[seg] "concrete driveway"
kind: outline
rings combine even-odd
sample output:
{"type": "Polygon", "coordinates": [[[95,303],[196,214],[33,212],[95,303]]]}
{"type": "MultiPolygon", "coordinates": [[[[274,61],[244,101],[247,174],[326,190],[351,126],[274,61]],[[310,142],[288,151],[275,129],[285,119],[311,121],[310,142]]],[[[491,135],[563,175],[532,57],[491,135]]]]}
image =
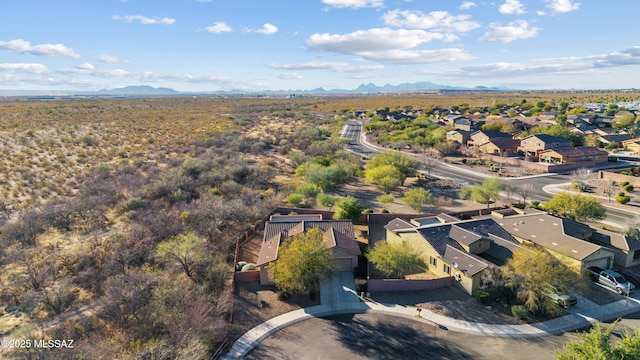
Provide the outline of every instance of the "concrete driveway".
{"type": "Polygon", "coordinates": [[[327,281],[321,282],[320,287],[320,293],[321,305],[326,305],[330,306],[335,305],[344,305],[360,301],[357,295],[354,276],[352,272],[337,272],[327,281]]]}

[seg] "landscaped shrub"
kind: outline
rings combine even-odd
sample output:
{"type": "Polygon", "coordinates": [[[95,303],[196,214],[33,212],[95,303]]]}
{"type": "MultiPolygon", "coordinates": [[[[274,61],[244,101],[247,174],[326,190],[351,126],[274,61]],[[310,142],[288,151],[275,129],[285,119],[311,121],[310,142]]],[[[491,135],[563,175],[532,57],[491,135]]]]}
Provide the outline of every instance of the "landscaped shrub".
{"type": "Polygon", "coordinates": [[[236,269],[237,271],[241,271],[244,266],[248,264],[247,263],[246,261],[239,261],[236,265],[236,269]]]}
{"type": "Polygon", "coordinates": [[[380,212],[381,214],[385,214],[390,213],[388,212],[390,211],[385,208],[381,209],[380,212]]]}
{"type": "Polygon", "coordinates": [[[625,181],[620,183],[620,187],[623,188],[630,184],[629,181],[625,181]]]}
{"type": "Polygon", "coordinates": [[[489,301],[489,293],[485,291],[481,290],[475,290],[473,294],[474,298],[479,302],[486,305],[489,301]]]}
{"type": "Polygon", "coordinates": [[[525,306],[519,305],[513,305],[511,309],[513,316],[521,320],[528,318],[529,313],[525,306]]]}
{"type": "Polygon", "coordinates": [[[629,193],[634,191],[634,186],[630,184],[626,186],[625,185],[624,189],[626,192],[630,192],[629,193]]]}
{"type": "Polygon", "coordinates": [[[540,206],[540,201],[534,200],[533,199],[530,203],[532,208],[538,208],[539,204],[540,206]]]}
{"type": "Polygon", "coordinates": [[[368,214],[373,213],[373,210],[371,209],[365,209],[361,212],[364,214],[368,214]]]}
{"type": "Polygon", "coordinates": [[[241,270],[242,272],[254,270],[257,268],[255,264],[253,263],[248,263],[242,267],[241,270]]]}
{"type": "Polygon", "coordinates": [[[522,203],[516,203],[514,204],[511,205],[515,208],[522,209],[524,209],[526,206],[526,204],[522,203]]]}
{"type": "Polygon", "coordinates": [[[630,197],[623,195],[619,195],[616,197],[616,201],[622,204],[628,204],[626,203],[630,202],[630,197]]]}

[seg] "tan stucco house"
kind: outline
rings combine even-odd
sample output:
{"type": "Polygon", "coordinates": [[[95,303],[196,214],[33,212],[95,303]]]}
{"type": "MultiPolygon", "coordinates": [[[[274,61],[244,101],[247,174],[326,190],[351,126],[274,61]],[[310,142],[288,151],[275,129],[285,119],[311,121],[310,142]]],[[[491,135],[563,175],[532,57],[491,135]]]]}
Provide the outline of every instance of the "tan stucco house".
{"type": "Polygon", "coordinates": [[[263,240],[256,265],[260,267],[260,284],[269,285],[274,283],[269,277],[266,267],[269,263],[277,260],[279,246],[289,237],[299,233],[303,233],[312,228],[319,228],[323,233],[323,243],[333,251],[333,260],[337,271],[352,271],[358,264],[358,258],[361,254],[360,247],[355,239],[353,225],[350,220],[326,220],[319,214],[307,214],[303,215],[272,215],[265,225],[263,240]]]}

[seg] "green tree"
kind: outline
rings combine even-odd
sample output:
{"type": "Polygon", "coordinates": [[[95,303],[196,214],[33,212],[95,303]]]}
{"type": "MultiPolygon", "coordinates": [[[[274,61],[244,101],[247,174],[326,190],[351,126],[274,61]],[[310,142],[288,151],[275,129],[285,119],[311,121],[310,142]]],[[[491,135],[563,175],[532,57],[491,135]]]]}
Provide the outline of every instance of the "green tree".
{"type": "Polygon", "coordinates": [[[556,354],[556,360],[572,360],[576,359],[585,360],[635,359],[640,359],[640,332],[637,328],[632,332],[624,330],[620,339],[613,342],[611,340],[611,335],[618,322],[618,320],[604,329],[600,324],[596,323],[588,332],[581,333],[578,340],[570,342],[564,345],[562,350],[556,354]]]}
{"type": "MultiPolygon", "coordinates": [[[[336,186],[345,182],[347,178],[347,173],[345,169],[335,164],[325,166],[315,163],[306,163],[302,165],[308,164],[304,170],[304,175],[309,183],[316,185],[325,192],[334,189],[336,186]]],[[[296,175],[298,175],[298,169],[296,169],[296,175]]]]}
{"type": "Polygon", "coordinates": [[[497,201],[499,197],[500,192],[503,188],[502,182],[498,178],[492,177],[494,178],[487,178],[480,184],[477,183],[471,186],[464,186],[460,189],[459,196],[463,199],[469,198],[474,201],[481,203],[486,203],[488,208],[492,201],[497,201]]]}
{"type": "Polygon", "coordinates": [[[385,194],[378,196],[377,199],[379,202],[385,205],[390,203],[394,201],[394,199],[393,195],[389,194],[385,194]]]}
{"type": "Polygon", "coordinates": [[[602,205],[599,200],[591,196],[578,194],[571,194],[563,192],[554,196],[551,200],[544,204],[544,209],[550,212],[570,219],[576,221],[598,221],[604,219],[606,216],[606,210],[602,205]]]}
{"type": "Polygon", "coordinates": [[[334,214],[334,219],[343,220],[351,219],[354,222],[358,220],[362,213],[362,208],[355,198],[350,196],[336,201],[336,210],[334,214]]]}
{"type": "Polygon", "coordinates": [[[391,193],[394,190],[404,181],[403,175],[398,168],[392,165],[381,165],[381,166],[365,169],[365,177],[366,181],[372,184],[376,184],[381,190],[387,194],[391,193]]]}
{"type": "Polygon", "coordinates": [[[625,114],[620,117],[619,120],[615,121],[611,124],[614,129],[627,129],[632,126],[635,122],[635,117],[630,112],[629,114],[625,114]]]}
{"type": "Polygon", "coordinates": [[[397,168],[402,173],[401,184],[402,186],[406,178],[409,177],[415,176],[419,163],[412,158],[400,152],[395,152],[385,151],[371,158],[367,165],[367,169],[370,169],[386,165],[391,165],[397,168]]]}
{"type": "Polygon", "coordinates": [[[337,200],[338,199],[334,196],[325,193],[321,193],[317,195],[316,200],[319,204],[330,209],[334,206],[337,200]]]}
{"type": "Polygon", "coordinates": [[[333,262],[332,250],[323,244],[323,236],[322,231],[318,228],[311,228],[305,233],[299,233],[294,235],[283,242],[279,247],[277,260],[272,262],[267,265],[267,270],[270,277],[279,289],[288,294],[310,294],[319,291],[319,282],[323,279],[328,278],[335,269],[333,262]]]}
{"type": "Polygon", "coordinates": [[[571,289],[580,286],[579,275],[540,247],[535,245],[514,250],[512,256],[502,268],[502,274],[507,286],[519,290],[517,294],[529,311],[536,314],[550,314],[560,309],[544,295],[545,289],[550,286],[558,286],[567,289],[571,289]]]}
{"type": "Polygon", "coordinates": [[[185,273],[189,278],[193,278],[194,272],[194,268],[200,264],[205,260],[208,253],[207,246],[207,240],[199,236],[192,232],[188,233],[180,234],[173,237],[170,240],[160,243],[157,248],[156,256],[163,261],[175,261],[181,266],[185,273]]]}
{"type": "Polygon", "coordinates": [[[307,206],[309,205],[311,200],[315,198],[320,192],[320,188],[317,185],[308,183],[303,183],[305,184],[301,184],[296,187],[295,192],[304,196],[304,201],[307,206]]]}
{"type": "Polygon", "coordinates": [[[403,202],[414,209],[418,212],[421,212],[424,205],[433,203],[432,195],[430,191],[421,187],[419,188],[415,188],[408,190],[404,193],[403,202]]]}
{"type": "Polygon", "coordinates": [[[287,204],[288,203],[293,206],[296,207],[300,205],[304,199],[304,196],[301,194],[297,193],[293,193],[286,197],[287,204]]]}
{"type": "Polygon", "coordinates": [[[398,243],[392,243],[385,240],[377,243],[367,253],[367,259],[377,267],[385,276],[393,278],[401,278],[405,275],[425,271],[427,267],[419,252],[411,247],[406,242],[398,243]]]}

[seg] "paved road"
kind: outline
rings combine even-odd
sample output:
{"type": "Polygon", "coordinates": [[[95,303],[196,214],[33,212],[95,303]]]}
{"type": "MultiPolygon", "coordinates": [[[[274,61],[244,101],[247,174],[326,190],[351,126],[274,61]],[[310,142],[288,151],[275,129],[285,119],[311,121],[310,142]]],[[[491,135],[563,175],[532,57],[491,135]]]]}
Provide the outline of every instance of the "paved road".
{"type": "Polygon", "coordinates": [[[484,359],[491,360],[523,358],[534,360],[554,359],[556,350],[561,349],[564,343],[577,339],[576,333],[532,339],[495,338],[471,335],[444,330],[432,325],[387,315],[369,313],[367,314],[343,315],[307,320],[284,329],[268,338],[247,355],[246,359],[332,359],[377,359],[381,360],[402,359],[484,359]]]}
{"type": "MultiPolygon", "coordinates": [[[[564,174],[551,174],[544,176],[527,178],[525,179],[505,179],[502,181],[506,184],[517,185],[527,183],[534,184],[535,188],[528,200],[548,201],[553,195],[547,193],[542,190],[544,186],[554,184],[571,182],[571,176],[564,174]]],[[[349,139],[349,144],[348,149],[353,152],[365,156],[371,156],[381,152],[381,150],[369,147],[362,143],[360,139],[362,128],[362,122],[353,120],[348,120],[345,125],[343,136],[349,139]]],[[[441,165],[432,170],[431,173],[434,177],[438,177],[455,181],[463,185],[467,185],[482,181],[487,177],[482,175],[467,171],[451,166],[441,165]]],[[[626,211],[615,208],[607,208],[607,221],[619,224],[625,224],[638,215],[626,211]]],[[[592,177],[597,176],[594,171],[592,177]]]]}

